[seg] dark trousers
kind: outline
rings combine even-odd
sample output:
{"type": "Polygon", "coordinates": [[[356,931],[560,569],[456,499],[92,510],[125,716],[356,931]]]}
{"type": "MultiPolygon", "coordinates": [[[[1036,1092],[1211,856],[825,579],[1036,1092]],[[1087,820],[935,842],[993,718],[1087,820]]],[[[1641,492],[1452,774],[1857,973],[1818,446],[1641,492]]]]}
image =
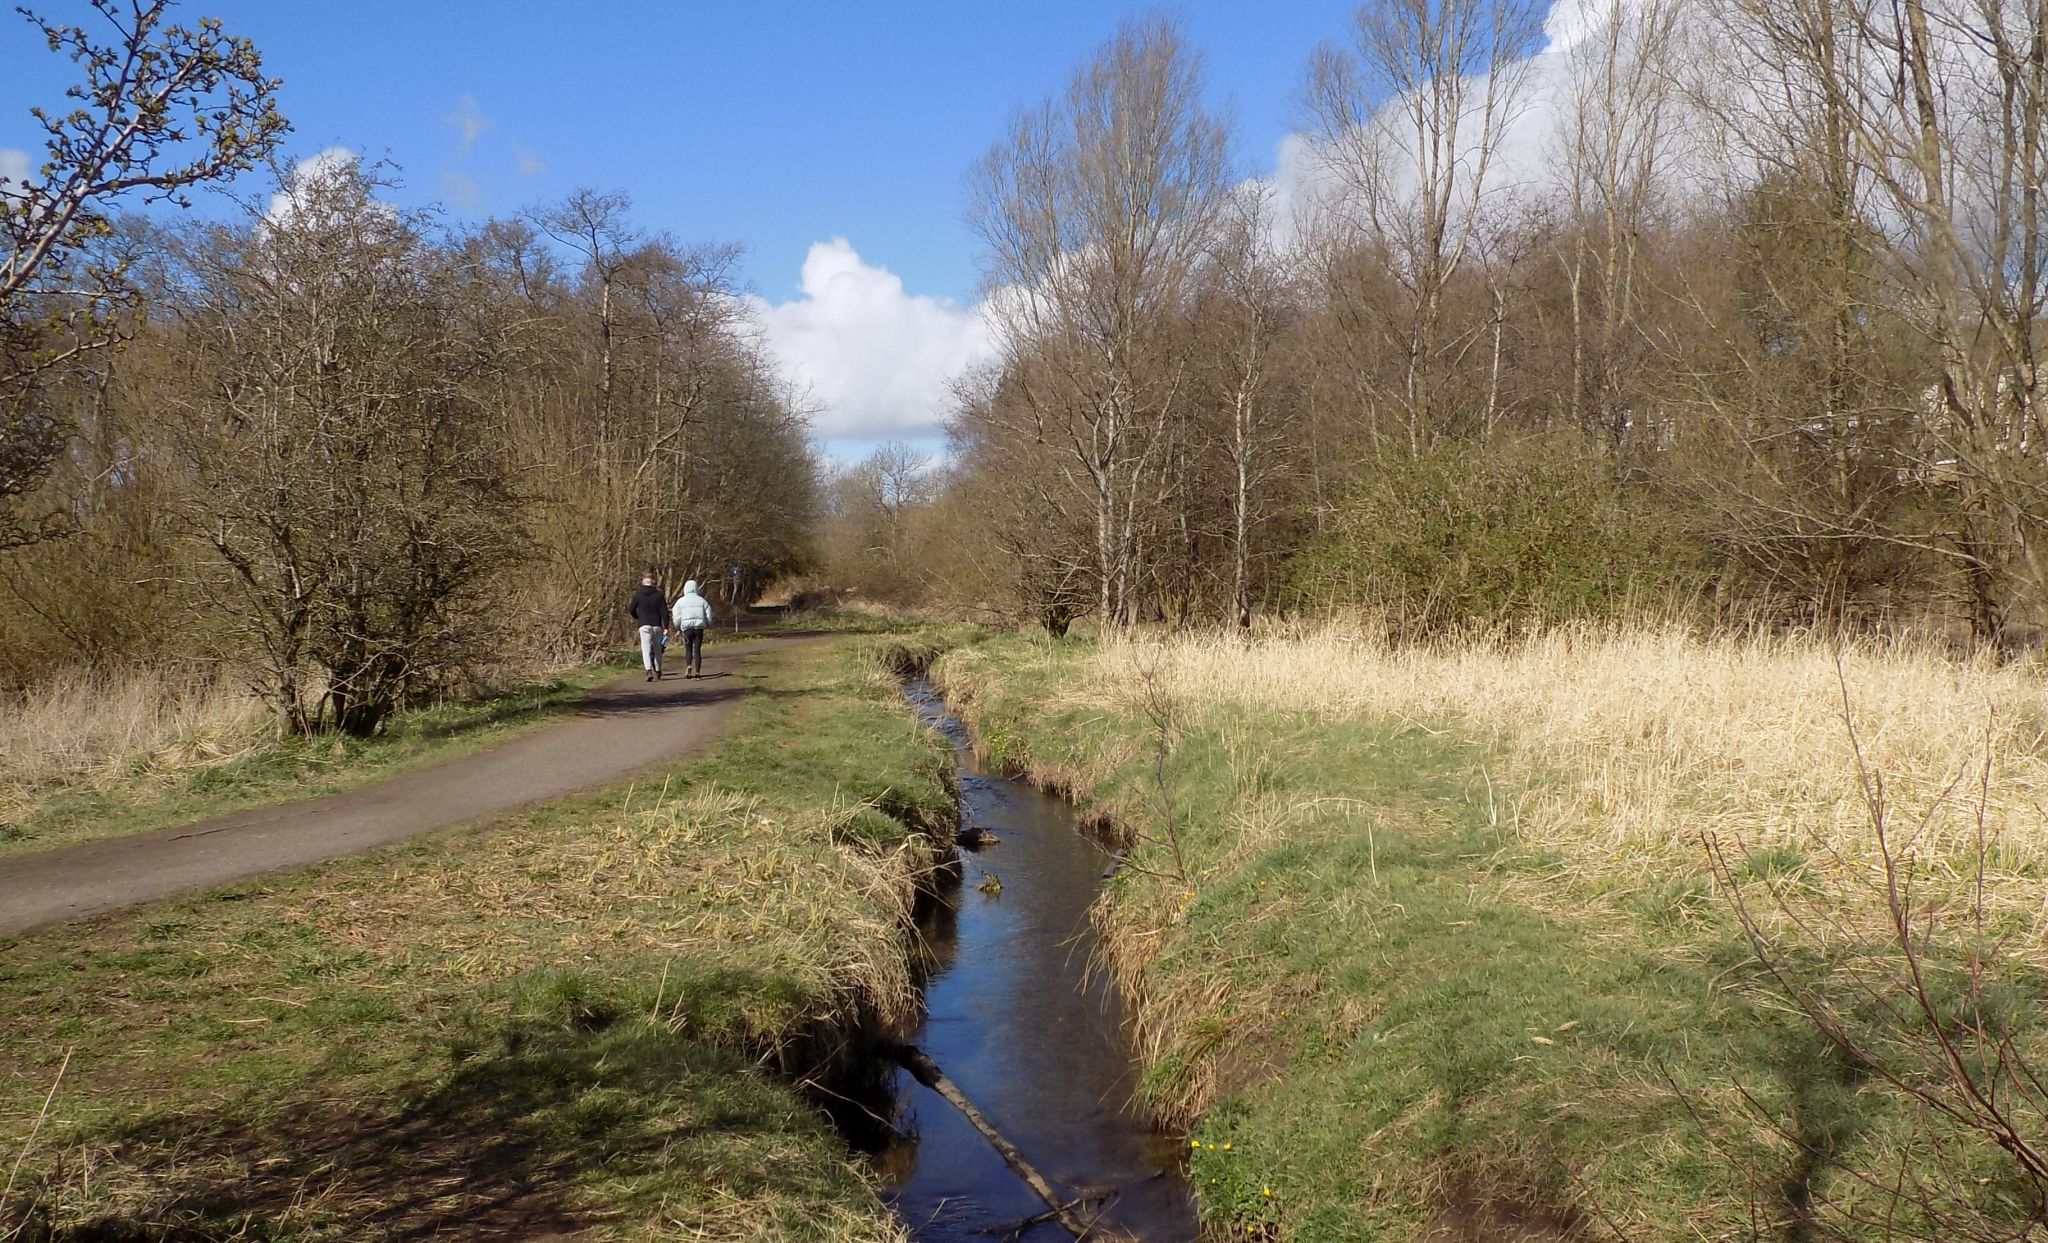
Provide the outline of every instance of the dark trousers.
{"type": "Polygon", "coordinates": [[[701,673],[703,639],[705,630],[700,627],[685,627],[680,632],[683,638],[684,650],[684,660],[686,671],[693,674],[701,673]]]}

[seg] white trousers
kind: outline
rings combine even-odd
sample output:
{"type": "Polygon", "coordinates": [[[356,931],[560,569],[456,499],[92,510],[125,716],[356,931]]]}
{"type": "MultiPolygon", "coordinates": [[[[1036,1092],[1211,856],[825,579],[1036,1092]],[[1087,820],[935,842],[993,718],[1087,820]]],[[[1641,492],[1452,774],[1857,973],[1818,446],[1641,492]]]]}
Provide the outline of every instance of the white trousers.
{"type": "Polygon", "coordinates": [[[661,670],[661,642],[662,628],[657,626],[641,625],[639,629],[643,659],[643,667],[645,671],[657,672],[661,670]]]}

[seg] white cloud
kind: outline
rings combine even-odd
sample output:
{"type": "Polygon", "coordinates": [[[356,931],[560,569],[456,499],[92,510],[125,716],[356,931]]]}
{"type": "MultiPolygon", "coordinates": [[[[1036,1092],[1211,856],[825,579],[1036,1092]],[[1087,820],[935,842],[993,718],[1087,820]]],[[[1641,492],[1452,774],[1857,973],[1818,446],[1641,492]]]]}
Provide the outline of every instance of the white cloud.
{"type": "Polygon", "coordinates": [[[1530,108],[1509,131],[1502,155],[1506,181],[1537,192],[1561,192],[1573,174],[1567,154],[1574,131],[1597,148],[1612,141],[1619,158],[1656,157],[1648,178],[1651,195],[1674,201],[1700,196],[1715,173],[1710,153],[1702,146],[1693,106],[1704,82],[1717,77],[1755,98],[1753,75],[1761,70],[1746,51],[1728,45],[1716,30],[1715,5],[1694,0],[1556,0],[1545,22],[1549,46],[1533,59],[1530,108]],[[1601,82],[1611,74],[1614,113],[1610,117],[1600,104],[1601,82]]]}
{"type": "Polygon", "coordinates": [[[0,147],[0,185],[11,183],[27,185],[31,170],[28,152],[19,149],[0,147]]]}
{"type": "MultiPolygon", "coordinates": [[[[1707,7],[1684,0],[1555,0],[1544,18],[1545,47],[1505,68],[1513,83],[1513,106],[1503,114],[1482,191],[1487,211],[1560,192],[1571,170],[1563,149],[1564,130],[1574,115],[1578,81],[1599,73],[1616,19],[1633,23],[1655,7],[1685,23],[1704,21],[1707,7]]],[[[1330,162],[1331,154],[1314,136],[1293,132],[1279,143],[1273,172],[1261,178],[1273,195],[1276,240],[1291,243],[1325,208],[1337,205],[1348,191],[1330,162]]],[[[1651,117],[1623,102],[1623,115],[1614,123],[1628,130],[1627,141],[1639,141],[1653,128],[1664,148],[1656,180],[1671,190],[1695,187],[1704,178],[1703,155],[1672,116],[1651,117]]],[[[1477,165],[1476,120],[1461,135],[1454,213],[1473,211],[1470,174],[1477,165]]],[[[1395,136],[1394,146],[1414,143],[1407,117],[1392,100],[1377,114],[1395,136]]],[[[1642,50],[1633,38],[1625,34],[1614,47],[1624,79],[1642,50]]],[[[1412,194],[1416,177],[1411,164],[1395,181],[1412,194]]],[[[1475,82],[1470,91],[1475,98],[1484,88],[1475,82]]],[[[1666,72],[1653,68],[1646,77],[1666,72]]]]}
{"type": "Polygon", "coordinates": [[[490,123],[482,113],[479,102],[472,94],[466,92],[459,96],[455,109],[444,116],[444,120],[455,129],[460,139],[459,153],[466,156],[472,151],[480,134],[490,123]]]}
{"type": "Polygon", "coordinates": [[[292,167],[285,186],[271,197],[265,216],[270,221],[284,221],[307,204],[311,190],[327,177],[353,169],[361,162],[358,153],[344,146],[332,146],[295,163],[292,167]]]}
{"type": "Polygon", "coordinates": [[[519,174],[523,176],[534,176],[545,170],[545,164],[532,149],[522,145],[514,145],[513,150],[519,174]]]}
{"type": "Polygon", "coordinates": [[[972,366],[994,357],[993,335],[979,308],[965,308],[950,300],[906,293],[900,278],[885,268],[865,262],[846,239],[837,238],[812,245],[802,267],[800,298],[778,304],[750,296],[748,304],[782,373],[821,406],[812,428],[819,436],[852,439],[933,436],[951,403],[950,382],[972,366]]]}
{"type": "Polygon", "coordinates": [[[1335,191],[1333,180],[1310,138],[1298,133],[1289,133],[1278,144],[1273,174],[1255,179],[1267,189],[1272,233],[1275,244],[1283,251],[1292,247],[1312,225],[1315,214],[1335,191]]]}
{"type": "Polygon", "coordinates": [[[1607,24],[1612,8],[1612,0],[1557,0],[1545,18],[1544,29],[1548,42],[1545,51],[1549,53],[1564,53],[1607,24]]]}

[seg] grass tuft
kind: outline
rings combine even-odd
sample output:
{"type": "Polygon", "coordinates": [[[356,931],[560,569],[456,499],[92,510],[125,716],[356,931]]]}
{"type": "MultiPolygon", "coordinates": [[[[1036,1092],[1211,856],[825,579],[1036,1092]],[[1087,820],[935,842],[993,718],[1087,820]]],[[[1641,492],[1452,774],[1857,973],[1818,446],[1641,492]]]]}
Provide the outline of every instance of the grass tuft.
{"type": "Polygon", "coordinates": [[[396,715],[372,738],[278,736],[257,698],[224,681],[143,668],[114,678],[67,674],[21,697],[0,698],[0,855],[150,830],[214,814],[339,790],[486,745],[574,704],[592,684],[615,671],[594,666],[474,699],[419,706],[396,715]]]}
{"type": "Polygon", "coordinates": [[[870,1030],[900,1030],[916,1013],[905,939],[916,888],[940,848],[915,825],[951,823],[948,753],[871,680],[871,659],[841,642],[780,651],[749,666],[750,689],[733,732],[703,755],[625,790],[554,805],[506,820],[6,943],[0,958],[0,1154],[23,1157],[19,1181],[0,1208],[0,1239],[18,1227],[57,1240],[127,1237],[257,1238],[300,1241],[449,1236],[896,1242],[902,1235],[826,1120],[790,1084],[830,1079],[870,1030]],[[65,1051],[70,1057],[53,1112],[26,1144],[65,1051]]]}
{"type": "MultiPolygon", "coordinates": [[[[1675,633],[1573,631],[1506,643],[1397,648],[1374,637],[1329,632],[1293,640],[1147,639],[1097,646],[1005,637],[946,654],[933,675],[992,757],[1073,794],[1132,848],[1097,909],[1107,971],[1132,1000],[1143,1100],[1163,1121],[1191,1128],[1194,1182],[1212,1230],[1244,1239],[1573,1237],[1588,1230],[1642,1240],[1757,1237],[1795,1224],[1815,1198],[1868,1202],[1863,1178],[1906,1170],[1936,1186],[1984,1186],[1983,1221],[2017,1227],[2025,1204],[1999,1201],[1996,1153],[1867,1082],[1784,1004],[1716,890],[1698,840],[1702,827],[1748,843],[1744,877],[1848,902],[1840,871],[1871,864],[1830,649],[1801,639],[1702,640],[1675,633]]],[[[2022,810],[2048,776],[2037,728],[2041,691],[2024,670],[1853,647],[1841,659],[1866,746],[1917,809],[1991,740],[1999,908],[2029,950],[2013,961],[2011,1027],[2024,1048],[2048,1048],[2039,954],[2042,835],[2022,810]]],[[[1965,802],[1914,843],[1927,874],[1958,879],[1972,808],[1965,802]]]]}

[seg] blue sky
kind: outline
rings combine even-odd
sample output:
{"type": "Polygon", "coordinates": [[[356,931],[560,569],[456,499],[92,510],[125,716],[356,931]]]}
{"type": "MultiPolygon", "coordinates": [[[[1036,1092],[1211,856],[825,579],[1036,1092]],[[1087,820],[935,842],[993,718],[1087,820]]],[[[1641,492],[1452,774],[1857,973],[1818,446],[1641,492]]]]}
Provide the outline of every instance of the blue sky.
{"type": "MultiPolygon", "coordinates": [[[[303,155],[337,144],[394,158],[405,170],[410,195],[446,201],[466,197],[450,175],[472,178],[478,197],[454,206],[461,215],[501,212],[584,185],[628,190],[642,219],[685,236],[746,242],[751,279],[770,298],[792,294],[809,244],[842,235],[917,291],[964,299],[974,290],[974,242],[960,221],[960,177],[1016,109],[1052,91],[1138,5],[1082,0],[959,0],[953,3],[497,3],[265,0],[186,0],[184,15],[211,14],[255,40],[272,72],[285,79],[283,103],[303,155]],[[484,124],[467,154],[451,120],[471,102],[484,124]],[[520,148],[544,167],[522,176],[520,148]]],[[[1218,101],[1231,100],[1243,130],[1248,165],[1264,165],[1289,127],[1291,100],[1314,44],[1341,33],[1352,5],[1328,0],[1271,4],[1215,1],[1171,7],[1208,56],[1218,101]]],[[[28,147],[27,104],[50,100],[68,66],[43,52],[24,21],[1,14],[0,146],[28,147]]],[[[76,0],[38,0],[52,16],[87,8],[76,0]]]]}
{"type": "MultiPolygon", "coordinates": [[[[979,346],[959,321],[977,291],[976,242],[961,219],[961,177],[1017,110],[1056,90],[1127,15],[1157,6],[1084,0],[649,2],[586,4],[436,0],[186,0],[180,16],[213,15],[256,42],[270,71],[285,79],[281,106],[295,126],[290,148],[301,157],[338,145],[401,165],[408,201],[441,201],[458,220],[507,213],[585,185],[629,192],[642,225],[690,240],[740,241],[748,249],[745,275],[764,313],[782,310],[769,335],[783,355],[824,349],[818,359],[790,358],[788,369],[821,395],[820,431],[838,453],[890,434],[930,440],[939,389],[896,372],[954,364],[979,346]],[[872,363],[881,346],[923,328],[942,335],[877,381],[872,363]],[[895,380],[901,390],[885,400],[861,397],[895,380]]],[[[1295,121],[1295,99],[1312,49],[1344,32],[1354,5],[1344,0],[1205,0],[1166,6],[1207,56],[1214,101],[1235,116],[1245,174],[1265,174],[1295,121]]],[[[46,52],[26,22],[0,11],[0,148],[37,150],[26,107],[56,102],[70,66],[46,52]]],[[[51,16],[87,15],[84,0],[35,0],[51,16]]]]}

